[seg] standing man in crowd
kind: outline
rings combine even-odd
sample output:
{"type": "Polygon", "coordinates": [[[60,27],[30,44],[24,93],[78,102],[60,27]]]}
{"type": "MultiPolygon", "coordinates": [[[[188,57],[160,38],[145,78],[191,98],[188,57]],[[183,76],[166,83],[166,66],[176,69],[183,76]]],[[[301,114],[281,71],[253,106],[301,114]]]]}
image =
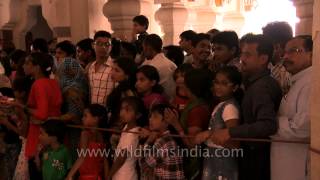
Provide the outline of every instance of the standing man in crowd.
{"type": "Polygon", "coordinates": [[[115,87],[115,84],[112,79],[111,76],[112,65],[113,61],[110,56],[111,46],[111,33],[104,31],[98,31],[94,36],[94,42],[93,44],[96,56],[96,60],[89,66],[88,71],[88,77],[90,88],[90,95],[91,103],[94,104],[94,103],[99,104],[105,106],[107,97],[115,87]]]}
{"type": "MultiPolygon", "coordinates": [[[[312,52],[313,44],[312,37],[308,35],[303,36],[298,36],[292,39],[286,44],[284,56],[284,65],[286,69],[292,76],[292,85],[287,94],[282,99],[278,115],[279,127],[277,133],[272,137],[277,139],[298,140],[310,140],[310,95],[312,80],[311,81],[312,71],[312,52]]],[[[271,148],[271,174],[272,180],[282,180],[286,179],[295,180],[306,180],[309,173],[308,168],[309,161],[308,159],[309,149],[309,145],[305,144],[299,144],[279,143],[273,142],[271,148]]]]}
{"type": "MultiPolygon", "coordinates": [[[[264,35],[251,35],[245,39],[240,58],[242,65],[242,71],[244,78],[245,93],[242,102],[242,109],[243,121],[242,125],[227,129],[219,130],[215,131],[211,137],[214,142],[220,144],[224,144],[231,138],[261,138],[265,139],[277,132],[277,124],[276,113],[278,110],[282,95],[280,87],[276,80],[271,77],[268,68],[268,64],[272,58],[273,50],[273,46],[264,35]]],[[[243,150],[243,156],[240,160],[240,180],[270,180],[270,143],[249,142],[245,142],[240,145],[243,150]]]]}
{"type": "Polygon", "coordinates": [[[162,52],[162,41],[160,37],[155,34],[151,34],[147,36],[146,37],[143,43],[143,52],[145,56],[146,59],[142,65],[150,65],[155,67],[159,73],[160,77],[160,84],[164,89],[165,94],[169,99],[173,99],[175,95],[175,83],[173,78],[173,74],[175,71],[177,67],[172,61],[165,57],[165,56],[162,52]]]}

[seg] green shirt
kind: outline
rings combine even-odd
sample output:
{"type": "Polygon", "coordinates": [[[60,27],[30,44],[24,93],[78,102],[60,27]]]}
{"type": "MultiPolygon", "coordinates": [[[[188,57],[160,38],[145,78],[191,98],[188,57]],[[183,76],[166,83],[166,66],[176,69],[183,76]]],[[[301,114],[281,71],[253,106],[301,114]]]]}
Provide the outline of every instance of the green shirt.
{"type": "Polygon", "coordinates": [[[42,170],[43,180],[64,180],[66,175],[67,175],[68,171],[71,167],[72,166],[72,162],[71,157],[67,149],[64,145],[61,145],[57,150],[49,149],[43,154],[42,161],[42,170]]]}

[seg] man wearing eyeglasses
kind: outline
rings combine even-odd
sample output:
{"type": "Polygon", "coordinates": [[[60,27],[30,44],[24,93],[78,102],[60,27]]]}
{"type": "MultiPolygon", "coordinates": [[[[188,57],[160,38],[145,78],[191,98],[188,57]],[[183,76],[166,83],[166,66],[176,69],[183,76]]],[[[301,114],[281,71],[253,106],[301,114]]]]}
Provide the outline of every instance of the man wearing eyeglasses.
{"type": "MultiPolygon", "coordinates": [[[[245,93],[241,105],[243,122],[241,125],[227,129],[217,130],[212,134],[211,139],[217,144],[223,145],[231,138],[258,138],[267,139],[271,135],[275,134],[277,130],[277,112],[282,96],[281,88],[275,79],[270,76],[270,72],[268,66],[273,54],[273,46],[269,39],[263,35],[252,35],[247,36],[243,42],[243,46],[241,49],[241,54],[240,58],[241,62],[241,68],[244,81],[245,93]]],[[[270,143],[250,142],[241,142],[241,147],[243,150],[243,156],[240,160],[239,171],[239,180],[270,180],[270,143]]]]}
{"type": "MultiPolygon", "coordinates": [[[[305,36],[298,36],[292,39],[286,44],[284,58],[284,65],[287,71],[292,74],[292,85],[287,94],[282,100],[278,114],[279,127],[277,133],[272,137],[277,139],[298,140],[310,140],[310,99],[312,64],[312,50],[313,42],[311,36],[307,35],[305,36]]],[[[286,179],[295,180],[306,180],[309,174],[308,167],[309,162],[308,157],[308,144],[272,143],[271,150],[271,172],[272,180],[282,180],[286,179]]]]}
{"type": "Polygon", "coordinates": [[[111,46],[111,33],[104,31],[98,31],[94,36],[93,48],[95,51],[96,56],[96,60],[89,66],[88,71],[88,76],[90,87],[91,103],[99,104],[105,106],[106,104],[107,97],[111,92],[114,89],[115,85],[111,77],[112,64],[112,60],[110,56],[111,46]]]}

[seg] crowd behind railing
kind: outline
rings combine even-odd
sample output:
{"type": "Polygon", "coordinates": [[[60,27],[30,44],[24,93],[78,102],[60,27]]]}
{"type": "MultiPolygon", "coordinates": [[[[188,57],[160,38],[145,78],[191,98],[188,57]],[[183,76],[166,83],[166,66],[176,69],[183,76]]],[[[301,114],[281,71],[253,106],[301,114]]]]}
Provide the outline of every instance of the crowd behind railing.
{"type": "Polygon", "coordinates": [[[310,141],[310,97],[312,62],[312,37],[308,35],[293,36],[292,29],[287,22],[272,22],[263,27],[263,34],[247,34],[240,38],[234,31],[221,31],[213,29],[204,34],[188,30],[181,32],[179,46],[171,45],[163,47],[162,39],[157,34],[147,34],[149,22],[144,15],[134,17],[131,41],[114,38],[108,31],[97,31],[93,38],[84,39],[75,44],[69,41],[56,42],[55,40],[48,42],[42,38],[34,39],[31,46],[25,51],[1,43],[0,80],[0,172],[2,179],[27,180],[101,179],[112,180],[163,179],[242,180],[300,180],[309,179],[310,173],[309,146],[306,142],[310,141]]]}

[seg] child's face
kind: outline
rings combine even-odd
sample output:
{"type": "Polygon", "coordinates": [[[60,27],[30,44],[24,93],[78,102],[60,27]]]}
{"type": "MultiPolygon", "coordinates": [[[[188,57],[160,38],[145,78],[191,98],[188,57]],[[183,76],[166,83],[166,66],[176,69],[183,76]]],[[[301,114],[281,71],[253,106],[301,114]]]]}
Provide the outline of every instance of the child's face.
{"type": "Polygon", "coordinates": [[[205,39],[205,40],[200,41],[196,46],[197,47],[193,48],[193,57],[194,57],[202,62],[207,61],[207,60],[211,53],[211,45],[210,41],[205,39]]]}
{"type": "Polygon", "coordinates": [[[136,75],[137,79],[136,86],[135,84],[138,93],[143,94],[147,93],[148,92],[152,91],[152,87],[155,85],[155,81],[153,80],[148,79],[143,73],[139,72],[136,75]]]}
{"type": "Polygon", "coordinates": [[[149,124],[150,130],[155,131],[160,131],[164,130],[167,126],[166,122],[163,119],[163,115],[158,112],[152,112],[149,119],[149,124]]]}
{"type": "Polygon", "coordinates": [[[178,92],[180,96],[186,96],[186,88],[184,82],[184,75],[182,73],[178,73],[176,77],[176,86],[178,90],[178,92]]]}
{"type": "Polygon", "coordinates": [[[225,45],[221,44],[213,44],[214,58],[214,62],[223,63],[227,63],[228,61],[229,60],[233,58],[235,51],[236,50],[230,49],[225,45]]]}
{"type": "Polygon", "coordinates": [[[32,63],[30,57],[27,57],[23,66],[24,71],[26,75],[33,75],[35,72],[35,67],[32,63]]]}
{"type": "Polygon", "coordinates": [[[189,49],[190,49],[191,46],[192,48],[191,41],[189,41],[184,38],[179,37],[181,38],[180,39],[179,44],[181,48],[185,51],[189,49]]]}
{"type": "Polygon", "coordinates": [[[121,122],[126,123],[130,123],[128,122],[135,121],[137,118],[137,114],[132,106],[131,107],[128,103],[124,102],[121,105],[120,114],[120,118],[121,122]]]}
{"type": "Polygon", "coordinates": [[[145,27],[141,25],[136,22],[133,22],[133,31],[137,34],[141,33],[145,31],[145,27]]]}
{"type": "Polygon", "coordinates": [[[67,58],[67,53],[60,48],[57,48],[55,52],[55,56],[57,60],[57,62],[61,63],[66,56],[67,58]]]}
{"type": "Polygon", "coordinates": [[[40,128],[39,140],[42,145],[47,146],[45,145],[50,145],[50,144],[52,141],[52,137],[51,137],[47,134],[43,128],[40,128]]]}
{"type": "Polygon", "coordinates": [[[82,120],[84,126],[94,126],[98,124],[98,120],[97,117],[92,116],[92,115],[88,109],[85,109],[84,112],[82,120]]]}
{"type": "Polygon", "coordinates": [[[184,86],[184,75],[180,72],[176,74],[176,81],[175,79],[176,83],[176,86],[180,88],[182,86],[184,86]]]}
{"type": "Polygon", "coordinates": [[[221,73],[217,73],[215,78],[213,82],[213,92],[217,97],[221,98],[228,97],[232,96],[233,92],[238,88],[231,82],[230,81],[225,74],[221,73]]]}
{"type": "Polygon", "coordinates": [[[116,82],[120,82],[123,81],[128,78],[124,71],[115,63],[113,66],[111,75],[112,79],[116,82]]]}

